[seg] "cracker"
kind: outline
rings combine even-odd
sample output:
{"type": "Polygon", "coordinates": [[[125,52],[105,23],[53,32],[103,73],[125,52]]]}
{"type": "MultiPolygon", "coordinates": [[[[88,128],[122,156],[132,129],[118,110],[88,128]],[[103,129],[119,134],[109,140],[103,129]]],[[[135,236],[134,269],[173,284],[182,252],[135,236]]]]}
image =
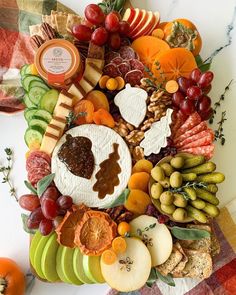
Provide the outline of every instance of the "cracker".
{"type": "Polygon", "coordinates": [[[36,24],[38,25],[33,25],[29,26],[29,30],[31,38],[33,35],[38,35],[43,38],[43,35],[41,29],[41,24],[36,24]]]}
{"type": "MultiPolygon", "coordinates": [[[[198,240],[194,240],[191,244],[186,247],[184,247],[193,250],[200,250],[204,252],[209,253],[211,252],[211,237],[207,237],[209,238],[203,238],[198,240]]],[[[187,227],[188,228],[203,230],[205,230],[211,233],[211,227],[208,225],[204,225],[188,224],[187,227]]]]}
{"type": "Polygon", "coordinates": [[[64,13],[60,13],[56,15],[55,14],[56,29],[58,33],[62,35],[66,35],[67,33],[66,27],[67,21],[67,15],[64,14],[64,13]]]}
{"type": "Polygon", "coordinates": [[[181,273],[183,269],[184,269],[187,262],[188,262],[188,258],[183,249],[180,243],[178,242],[177,241],[174,245],[176,249],[177,248],[179,250],[182,255],[182,259],[181,260],[177,265],[171,272],[174,277],[181,277],[181,273]]]}
{"type": "Polygon", "coordinates": [[[72,27],[77,24],[80,24],[81,22],[81,17],[77,15],[73,14],[68,14],[67,18],[66,29],[67,31],[72,32],[72,27]]]}

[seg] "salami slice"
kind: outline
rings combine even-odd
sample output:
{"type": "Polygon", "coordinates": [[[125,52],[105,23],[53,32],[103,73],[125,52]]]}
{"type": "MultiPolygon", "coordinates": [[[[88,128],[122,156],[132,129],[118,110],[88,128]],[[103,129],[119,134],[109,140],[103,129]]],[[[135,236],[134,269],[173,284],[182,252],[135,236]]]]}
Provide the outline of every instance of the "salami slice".
{"type": "Polygon", "coordinates": [[[175,141],[176,147],[184,145],[184,143],[183,143],[186,139],[207,129],[207,125],[205,121],[202,122],[190,130],[187,131],[183,134],[178,137],[175,141]]]}
{"type": "Polygon", "coordinates": [[[198,155],[202,155],[206,157],[207,161],[208,160],[213,156],[214,148],[214,144],[210,144],[212,145],[201,146],[193,148],[188,148],[181,151],[184,152],[185,152],[198,155]]]}
{"type": "MultiPolygon", "coordinates": [[[[198,133],[191,136],[190,136],[183,141],[178,143],[178,144],[175,145],[177,148],[182,147],[194,142],[198,141],[200,139],[206,137],[204,136],[209,136],[209,140],[210,138],[211,140],[210,144],[214,139],[214,134],[212,130],[211,129],[207,129],[205,130],[204,130],[198,133]]],[[[206,145],[208,144],[203,144],[206,145]]]]}
{"type": "Polygon", "coordinates": [[[192,129],[194,127],[201,123],[201,119],[200,115],[196,112],[194,113],[188,117],[188,118],[184,123],[178,130],[175,135],[174,140],[179,137],[179,136],[187,131],[192,129]]]}
{"type": "Polygon", "coordinates": [[[117,66],[118,65],[112,64],[114,63],[110,63],[106,65],[103,70],[104,75],[108,75],[109,77],[114,78],[118,76],[121,76],[121,74],[117,66]]]}
{"type": "Polygon", "coordinates": [[[139,70],[143,72],[144,70],[144,66],[142,62],[136,59],[132,59],[128,60],[128,61],[130,65],[132,70],[138,69],[139,70]]]}
{"type": "Polygon", "coordinates": [[[118,65],[122,63],[123,63],[123,59],[119,56],[116,57],[111,60],[111,63],[118,65]]]}
{"type": "Polygon", "coordinates": [[[184,115],[180,112],[177,113],[177,115],[175,111],[174,114],[172,118],[172,122],[174,122],[173,126],[171,128],[172,134],[172,138],[174,138],[176,134],[176,133],[181,126],[182,126],[185,121],[184,119],[184,115]]]}
{"type": "Polygon", "coordinates": [[[125,62],[122,63],[118,65],[118,69],[120,72],[122,76],[122,77],[126,77],[124,76],[130,71],[130,67],[129,63],[125,62]]]}
{"type": "Polygon", "coordinates": [[[117,52],[113,51],[109,51],[105,56],[105,64],[109,64],[111,61],[112,60],[117,57],[120,57],[120,54],[117,52]]]}
{"type": "Polygon", "coordinates": [[[129,46],[122,46],[119,51],[120,56],[124,59],[127,60],[131,59],[135,59],[136,57],[135,51],[129,46]]]}
{"type": "Polygon", "coordinates": [[[41,167],[50,170],[50,166],[51,160],[50,156],[43,152],[39,151],[35,151],[30,154],[26,161],[26,170],[28,171],[33,168],[37,168],[41,167]]]}
{"type": "Polygon", "coordinates": [[[200,133],[193,136],[192,139],[194,136],[194,140],[191,141],[187,144],[186,144],[179,149],[181,149],[192,148],[200,146],[204,146],[209,145],[213,142],[214,138],[214,134],[211,134],[213,133],[206,131],[204,131],[200,133]]]}
{"type": "Polygon", "coordinates": [[[34,169],[29,172],[28,173],[28,178],[29,182],[33,185],[37,184],[38,181],[45,177],[45,176],[50,174],[50,171],[48,170],[43,169],[39,168],[38,169],[34,169]]]}
{"type": "Polygon", "coordinates": [[[125,76],[125,78],[124,78],[126,83],[128,83],[132,86],[139,85],[140,83],[140,81],[143,77],[143,73],[139,70],[132,70],[128,72],[125,76]]]}

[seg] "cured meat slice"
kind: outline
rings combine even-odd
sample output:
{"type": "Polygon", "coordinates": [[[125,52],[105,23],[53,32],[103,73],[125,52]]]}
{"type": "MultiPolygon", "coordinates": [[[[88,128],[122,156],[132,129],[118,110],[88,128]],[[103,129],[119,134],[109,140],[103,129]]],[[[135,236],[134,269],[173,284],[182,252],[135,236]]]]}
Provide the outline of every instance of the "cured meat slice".
{"type": "Polygon", "coordinates": [[[205,121],[202,122],[190,130],[187,131],[183,134],[178,137],[175,141],[176,147],[178,147],[177,143],[178,144],[181,144],[178,146],[180,146],[184,145],[183,141],[184,141],[191,136],[195,135],[196,134],[201,132],[202,131],[207,129],[207,125],[205,121]]]}
{"type": "MultiPolygon", "coordinates": [[[[211,140],[210,144],[214,139],[214,133],[211,129],[208,129],[204,130],[198,133],[191,136],[190,136],[183,141],[182,141],[175,145],[177,148],[185,146],[189,144],[197,141],[207,136],[208,136],[210,140],[211,138],[211,140]]],[[[206,145],[208,144],[204,144],[202,145],[206,145]]]]}
{"type": "Polygon", "coordinates": [[[201,119],[200,115],[196,112],[194,113],[188,117],[188,118],[180,128],[179,128],[174,137],[174,140],[180,136],[182,134],[189,130],[190,130],[194,127],[201,123],[201,119]]]}
{"type": "Polygon", "coordinates": [[[45,177],[45,176],[50,174],[51,173],[50,170],[47,170],[39,168],[37,169],[33,169],[32,171],[28,172],[28,178],[29,182],[33,185],[36,185],[38,181],[45,177]]]}
{"type": "Polygon", "coordinates": [[[105,54],[105,64],[109,64],[111,61],[112,60],[117,57],[120,57],[120,54],[117,52],[113,51],[109,51],[109,52],[105,54]]]}
{"type": "Polygon", "coordinates": [[[129,63],[125,62],[122,62],[122,63],[118,65],[118,69],[120,72],[122,76],[122,77],[126,77],[124,76],[130,71],[130,67],[129,63]]]}
{"type": "Polygon", "coordinates": [[[172,125],[171,129],[172,133],[172,138],[174,138],[176,133],[180,127],[185,122],[184,115],[180,112],[176,113],[175,111],[172,116],[173,127],[172,125]]]}
{"type": "Polygon", "coordinates": [[[135,59],[136,57],[135,51],[129,46],[122,46],[119,51],[120,56],[124,59],[127,60],[131,59],[135,59]]]}
{"type": "Polygon", "coordinates": [[[128,60],[128,61],[130,65],[132,70],[138,69],[139,70],[143,72],[144,70],[144,66],[142,62],[137,59],[132,59],[128,60]]]}
{"type": "Polygon", "coordinates": [[[143,73],[139,70],[134,70],[130,71],[126,74],[124,80],[125,78],[125,82],[130,84],[132,86],[139,85],[140,83],[140,81],[143,77],[143,73]]]}
{"type": "Polygon", "coordinates": [[[51,160],[50,156],[43,152],[39,151],[35,151],[30,154],[26,161],[26,170],[28,171],[32,169],[33,168],[39,168],[41,167],[50,170],[50,166],[51,160]]]}
{"type": "Polygon", "coordinates": [[[35,159],[31,161],[26,168],[27,171],[29,172],[35,169],[39,169],[39,168],[43,170],[49,170],[49,171],[51,170],[51,166],[50,165],[45,159],[41,158],[33,158],[35,159]]]}
{"type": "Polygon", "coordinates": [[[118,65],[112,64],[114,63],[110,63],[106,65],[103,70],[104,75],[108,75],[109,77],[114,78],[118,76],[121,76],[121,74],[117,66],[118,65]]]}
{"type": "Polygon", "coordinates": [[[193,136],[192,139],[194,136],[194,139],[187,144],[186,144],[180,148],[180,150],[183,149],[196,147],[200,146],[204,146],[208,145],[212,143],[214,139],[214,132],[204,131],[200,133],[193,136]]]}
{"type": "Polygon", "coordinates": [[[111,60],[111,63],[118,65],[122,63],[123,63],[123,59],[119,56],[116,57],[111,60]]]}
{"type": "Polygon", "coordinates": [[[205,156],[208,161],[213,155],[214,149],[214,144],[209,144],[211,145],[200,146],[192,148],[188,148],[181,150],[181,152],[185,152],[198,155],[201,155],[205,156]]]}

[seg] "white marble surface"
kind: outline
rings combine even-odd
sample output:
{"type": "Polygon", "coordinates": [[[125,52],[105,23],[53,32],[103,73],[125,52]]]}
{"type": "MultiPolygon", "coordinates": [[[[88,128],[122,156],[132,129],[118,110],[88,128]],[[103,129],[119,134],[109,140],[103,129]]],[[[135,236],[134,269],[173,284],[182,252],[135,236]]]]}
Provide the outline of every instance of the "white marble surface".
{"type": "MultiPolygon", "coordinates": [[[[235,16],[236,10],[236,0],[201,0],[197,1],[193,0],[136,0],[131,2],[135,5],[152,10],[160,10],[162,21],[171,20],[175,18],[188,18],[196,24],[202,36],[203,42],[202,57],[204,59],[213,57],[212,69],[215,73],[215,77],[211,94],[213,101],[216,101],[222,93],[225,87],[231,79],[236,79],[236,60],[235,56],[236,48],[235,16]]],[[[7,186],[0,183],[0,256],[7,256],[15,259],[24,270],[26,272],[29,267],[28,258],[28,253],[29,239],[27,234],[23,231],[20,216],[21,210],[14,200],[9,194],[7,186]]],[[[236,156],[236,85],[235,82],[227,95],[221,109],[227,112],[227,120],[224,127],[225,131],[226,143],[224,147],[216,143],[216,151],[214,159],[216,162],[219,170],[223,171],[226,175],[226,181],[220,186],[219,195],[222,206],[236,197],[236,187],[234,183],[235,178],[236,156]]],[[[26,126],[22,114],[12,117],[5,117],[0,114],[0,162],[4,157],[4,148],[8,146],[14,149],[15,155],[15,163],[12,176],[19,195],[26,192],[23,182],[26,178],[25,163],[25,157],[26,147],[24,143],[23,136],[26,126]]],[[[105,294],[108,289],[106,285],[99,285],[76,287],[63,284],[47,284],[36,281],[31,292],[32,295],[47,295],[52,294],[63,295],[68,294],[72,295],[105,294]]],[[[185,293],[189,288],[188,284],[178,281],[177,285],[180,286],[176,289],[172,288],[161,287],[163,294],[167,295],[176,294],[180,295],[185,293]]],[[[78,12],[82,12],[85,5],[92,1],[87,0],[63,0],[62,2],[78,12]]],[[[191,285],[194,286],[197,282],[192,280],[191,285]]]]}

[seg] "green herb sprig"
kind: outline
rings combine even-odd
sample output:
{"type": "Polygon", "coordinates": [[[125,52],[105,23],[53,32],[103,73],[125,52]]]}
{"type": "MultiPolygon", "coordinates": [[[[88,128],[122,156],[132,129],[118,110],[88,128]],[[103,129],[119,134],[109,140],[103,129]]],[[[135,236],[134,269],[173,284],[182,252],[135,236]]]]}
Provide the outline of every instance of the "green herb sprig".
{"type": "Polygon", "coordinates": [[[215,141],[220,140],[221,145],[224,145],[226,140],[225,138],[223,126],[224,122],[227,120],[226,115],[226,111],[223,111],[221,114],[221,118],[219,122],[217,123],[218,127],[216,131],[215,129],[215,141]]]}
{"type": "Polygon", "coordinates": [[[16,195],[16,190],[10,178],[10,174],[12,170],[13,166],[13,151],[9,148],[5,148],[4,150],[6,155],[7,165],[5,166],[0,166],[0,172],[1,172],[3,176],[2,181],[2,183],[6,183],[8,184],[10,189],[9,191],[11,196],[13,196],[18,203],[17,193],[16,195]]]}
{"type": "Polygon", "coordinates": [[[153,267],[151,270],[148,280],[146,283],[146,284],[148,287],[152,287],[155,282],[159,279],[170,286],[174,287],[175,285],[175,283],[171,274],[166,275],[168,276],[163,276],[157,269],[153,267]]]}
{"type": "Polygon", "coordinates": [[[155,228],[156,224],[157,223],[152,223],[154,224],[151,224],[143,229],[138,228],[137,231],[138,236],[142,236],[143,233],[149,231],[151,229],[155,228]]]}
{"type": "Polygon", "coordinates": [[[78,117],[82,116],[86,116],[87,114],[87,112],[81,112],[77,114],[75,114],[75,113],[71,111],[71,113],[70,111],[67,117],[66,116],[67,127],[70,128],[73,124],[78,118],[78,117]]]}
{"type": "Polygon", "coordinates": [[[170,188],[169,191],[173,193],[178,193],[182,194],[185,199],[188,200],[189,200],[189,196],[188,195],[184,190],[184,188],[191,188],[195,189],[200,188],[206,188],[207,186],[207,184],[203,182],[188,182],[183,186],[182,186],[179,188],[170,188]]]}

